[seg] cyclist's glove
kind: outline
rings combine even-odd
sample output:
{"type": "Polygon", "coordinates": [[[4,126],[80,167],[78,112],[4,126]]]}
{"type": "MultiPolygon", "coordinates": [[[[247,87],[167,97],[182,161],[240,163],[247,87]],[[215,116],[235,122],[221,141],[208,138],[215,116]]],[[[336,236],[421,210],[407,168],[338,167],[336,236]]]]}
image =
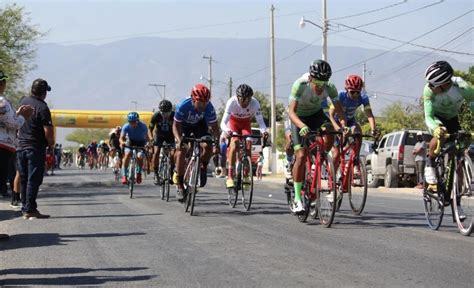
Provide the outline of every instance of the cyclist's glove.
{"type": "Polygon", "coordinates": [[[299,135],[303,137],[304,136],[308,134],[310,130],[309,129],[307,126],[304,126],[304,127],[300,129],[299,134],[299,135]]]}
{"type": "Polygon", "coordinates": [[[445,134],[446,130],[446,128],[442,126],[437,126],[439,127],[435,128],[434,133],[434,137],[438,138],[438,139],[442,138],[445,134]]]}
{"type": "Polygon", "coordinates": [[[377,129],[375,129],[371,131],[372,136],[376,139],[378,139],[380,136],[380,131],[377,129]]]}

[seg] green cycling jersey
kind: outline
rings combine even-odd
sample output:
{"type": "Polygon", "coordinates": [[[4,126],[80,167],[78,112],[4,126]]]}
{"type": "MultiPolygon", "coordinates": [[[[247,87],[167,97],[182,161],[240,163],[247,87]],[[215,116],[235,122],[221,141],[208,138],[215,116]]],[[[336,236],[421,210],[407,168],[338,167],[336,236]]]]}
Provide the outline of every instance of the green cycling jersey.
{"type": "Polygon", "coordinates": [[[289,101],[297,101],[298,103],[296,114],[303,117],[312,115],[318,112],[325,106],[332,102],[337,102],[337,98],[338,94],[337,90],[334,84],[330,83],[326,84],[325,88],[319,96],[315,91],[307,77],[308,73],[299,79],[294,82],[289,99],[289,101]],[[328,102],[327,97],[331,98],[328,102]]]}
{"type": "Polygon", "coordinates": [[[466,100],[472,112],[474,109],[474,89],[460,77],[452,77],[453,84],[446,92],[435,94],[428,85],[426,85],[423,92],[424,108],[425,120],[426,124],[431,131],[441,125],[440,121],[436,119],[436,116],[449,120],[457,116],[463,102],[463,100],[466,100]]]}

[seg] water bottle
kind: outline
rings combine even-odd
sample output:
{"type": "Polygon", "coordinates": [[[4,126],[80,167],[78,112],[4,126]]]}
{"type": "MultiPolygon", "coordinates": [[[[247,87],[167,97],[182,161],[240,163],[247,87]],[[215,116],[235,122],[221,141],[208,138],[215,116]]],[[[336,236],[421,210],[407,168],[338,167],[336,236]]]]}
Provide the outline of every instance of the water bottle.
{"type": "Polygon", "coordinates": [[[434,167],[426,166],[424,170],[425,180],[428,184],[436,184],[437,182],[436,175],[434,167]]]}

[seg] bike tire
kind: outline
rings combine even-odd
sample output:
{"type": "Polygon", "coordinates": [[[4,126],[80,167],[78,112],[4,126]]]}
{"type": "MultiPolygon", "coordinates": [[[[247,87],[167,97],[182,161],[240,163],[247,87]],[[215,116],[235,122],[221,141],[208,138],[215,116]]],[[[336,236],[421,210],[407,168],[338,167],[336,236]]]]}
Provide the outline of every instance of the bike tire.
{"type": "Polygon", "coordinates": [[[190,203],[188,195],[189,197],[190,190],[193,188],[190,188],[193,174],[194,160],[194,159],[190,161],[189,161],[185,172],[183,184],[184,184],[184,189],[183,193],[185,194],[183,201],[185,209],[185,213],[189,211],[190,203]]]}
{"type": "MultiPolygon", "coordinates": [[[[354,215],[359,215],[363,212],[366,202],[368,189],[367,180],[367,173],[365,165],[359,164],[359,170],[360,172],[359,179],[354,179],[353,176],[354,176],[353,171],[348,171],[347,175],[348,179],[348,193],[349,203],[351,207],[352,211],[354,215]]],[[[365,160],[361,159],[360,159],[358,163],[365,163],[365,160]]]]}
{"type": "Polygon", "coordinates": [[[157,180],[158,184],[156,184],[160,186],[161,198],[161,200],[165,200],[165,196],[166,190],[164,183],[165,183],[165,166],[163,163],[163,158],[159,165],[158,176],[157,174],[158,179],[157,180]]]}
{"type": "Polygon", "coordinates": [[[193,169],[193,180],[191,183],[192,188],[191,190],[191,194],[188,194],[189,199],[190,203],[190,216],[194,216],[195,199],[197,191],[198,184],[198,180],[200,176],[200,163],[199,158],[195,161],[193,169]]]}
{"type": "Polygon", "coordinates": [[[243,162],[241,166],[242,168],[240,177],[241,181],[241,185],[242,203],[246,211],[249,211],[250,208],[252,203],[253,193],[253,175],[251,159],[250,157],[245,158],[247,159],[243,159],[243,162]],[[247,183],[243,180],[245,180],[245,174],[248,173],[247,178],[247,183]]]}
{"type": "Polygon", "coordinates": [[[465,187],[466,185],[470,185],[468,177],[468,172],[464,163],[463,159],[461,167],[458,167],[458,163],[455,164],[455,169],[456,173],[454,174],[452,194],[451,194],[453,198],[451,204],[452,202],[454,213],[455,219],[459,230],[461,234],[465,236],[469,236],[473,232],[474,202],[474,198],[470,189],[470,187],[465,187]],[[464,176],[461,182],[459,176],[459,171],[464,176]],[[465,217],[466,218],[461,219],[461,208],[465,217]]]}
{"type": "Polygon", "coordinates": [[[318,198],[317,203],[318,210],[320,223],[327,228],[331,226],[333,222],[335,214],[337,201],[335,201],[337,190],[335,179],[335,173],[333,161],[330,155],[326,155],[317,165],[320,165],[321,177],[320,184],[321,182],[321,187],[316,186],[316,190],[318,194],[318,198]],[[323,176],[323,168],[326,172],[325,178],[323,176]]]}
{"type": "Polygon", "coordinates": [[[133,194],[135,181],[135,169],[136,163],[135,165],[135,160],[132,159],[130,163],[129,177],[128,182],[130,198],[133,198],[133,194]]]}
{"type": "Polygon", "coordinates": [[[171,175],[170,166],[170,160],[168,156],[167,159],[166,164],[167,162],[165,173],[164,181],[163,185],[165,189],[165,196],[166,202],[169,202],[170,188],[171,175]]]}
{"type": "MultiPolygon", "coordinates": [[[[336,212],[339,212],[341,206],[343,201],[343,181],[342,177],[337,176],[340,175],[342,175],[341,167],[342,165],[340,164],[336,173],[336,177],[337,183],[336,181],[337,189],[336,208],[336,212]]],[[[349,176],[346,173],[345,177],[349,176]]]]}
{"type": "MultiPolygon", "coordinates": [[[[428,226],[433,230],[438,230],[442,222],[444,214],[444,195],[442,192],[438,197],[434,194],[430,195],[427,190],[427,184],[424,185],[423,197],[425,217],[427,221],[428,226]]],[[[438,186],[438,191],[440,191],[439,188],[438,186]]]]}

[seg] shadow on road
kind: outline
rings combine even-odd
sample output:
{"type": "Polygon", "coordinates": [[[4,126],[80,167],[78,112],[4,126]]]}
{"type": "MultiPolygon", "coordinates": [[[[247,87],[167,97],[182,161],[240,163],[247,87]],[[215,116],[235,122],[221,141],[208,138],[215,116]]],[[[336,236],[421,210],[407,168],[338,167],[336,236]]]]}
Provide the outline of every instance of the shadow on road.
{"type": "MultiPolygon", "coordinates": [[[[142,281],[146,281],[156,277],[158,277],[154,275],[145,275],[141,276],[82,276],[60,277],[48,278],[44,277],[40,278],[7,278],[0,282],[3,286],[17,285],[21,286],[40,285],[74,285],[72,286],[81,285],[98,285],[105,284],[111,282],[125,282],[142,281]]],[[[122,286],[123,284],[119,285],[122,286]]]]}
{"type": "Polygon", "coordinates": [[[82,215],[74,216],[76,215],[66,216],[55,216],[54,219],[66,219],[85,218],[98,218],[117,217],[134,217],[153,216],[157,216],[164,215],[161,213],[152,213],[148,214],[119,214],[99,215],[82,215]]]}
{"type": "Polygon", "coordinates": [[[48,203],[46,204],[42,203],[41,206],[84,206],[101,205],[111,205],[124,204],[120,202],[89,202],[87,203],[48,203]]]}
{"type": "Polygon", "coordinates": [[[129,233],[104,233],[84,234],[65,234],[61,235],[61,237],[68,238],[95,238],[112,237],[116,237],[133,236],[146,235],[146,233],[142,232],[133,232],[129,233]]]}

